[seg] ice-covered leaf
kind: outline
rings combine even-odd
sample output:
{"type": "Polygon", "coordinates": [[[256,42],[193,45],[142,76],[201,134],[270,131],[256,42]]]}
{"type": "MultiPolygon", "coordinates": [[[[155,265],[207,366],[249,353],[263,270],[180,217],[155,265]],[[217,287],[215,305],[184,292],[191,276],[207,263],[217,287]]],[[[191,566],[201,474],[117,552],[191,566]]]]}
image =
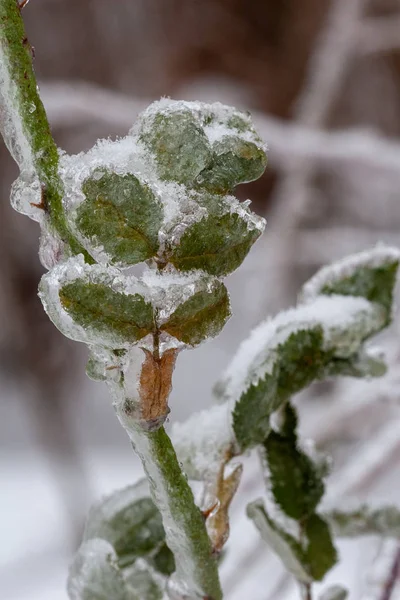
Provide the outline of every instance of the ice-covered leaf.
{"type": "Polygon", "coordinates": [[[176,246],[172,247],[169,260],[179,271],[186,271],[200,269],[212,275],[223,276],[235,270],[243,261],[251,247],[261,234],[265,226],[265,221],[250,211],[247,206],[238,202],[235,198],[230,196],[224,197],[209,194],[196,197],[199,203],[207,212],[205,216],[186,229],[176,246]]]}
{"type": "Polygon", "coordinates": [[[227,403],[213,406],[208,409],[194,413],[184,423],[173,423],[171,435],[177,455],[183,469],[189,478],[196,480],[206,479],[211,475],[215,476],[218,472],[226,454],[234,448],[235,440],[231,425],[231,410],[227,403]]]}
{"type": "Polygon", "coordinates": [[[247,506],[247,515],[252,520],[259,531],[261,536],[271,549],[279,556],[287,570],[299,581],[305,583],[311,583],[313,578],[308,571],[305,561],[304,551],[300,543],[292,536],[285,531],[276,523],[270,518],[265,509],[262,501],[258,500],[251,503],[247,506]]]}
{"type": "Polygon", "coordinates": [[[335,535],[339,537],[355,537],[363,535],[376,535],[384,537],[400,538],[400,508],[390,505],[377,508],[372,508],[367,505],[363,505],[355,509],[343,510],[339,509],[335,509],[325,513],[324,517],[329,523],[335,535]]]}
{"type": "Polygon", "coordinates": [[[226,287],[217,280],[208,280],[208,284],[204,289],[197,292],[188,299],[177,306],[166,322],[161,325],[161,329],[188,345],[194,346],[200,343],[207,338],[216,336],[222,329],[230,316],[230,306],[228,293],[226,287]]]}
{"type": "Polygon", "coordinates": [[[363,378],[368,377],[381,377],[387,372],[387,366],[385,360],[380,350],[372,348],[368,349],[362,349],[361,351],[346,359],[332,359],[327,366],[326,373],[327,376],[347,376],[363,378]]]}
{"type": "Polygon", "coordinates": [[[139,557],[148,556],[153,560],[155,566],[162,567],[160,571],[169,573],[174,570],[173,556],[165,544],[165,534],[160,513],[151,499],[147,481],[143,480],[136,484],[117,491],[102,500],[92,507],[89,513],[85,528],[84,541],[94,538],[100,538],[109,542],[114,548],[118,556],[118,565],[125,566],[133,562],[139,557]]]}
{"type": "Polygon", "coordinates": [[[319,596],[319,600],[346,600],[348,596],[348,591],[340,585],[333,585],[327,589],[319,596]]]}
{"type": "Polygon", "coordinates": [[[304,535],[307,542],[305,553],[305,560],[308,567],[308,571],[315,581],[321,581],[325,575],[336,563],[338,558],[336,550],[333,543],[330,529],[326,521],[315,513],[307,518],[304,527],[304,535]]]}
{"type": "Polygon", "coordinates": [[[272,495],[275,501],[287,516],[302,522],[314,512],[324,493],[324,485],[316,467],[310,457],[298,447],[296,432],[296,419],[294,408],[288,403],[285,407],[285,422],[279,433],[274,431],[269,434],[263,445],[268,468],[272,495]]]}
{"type": "Polygon", "coordinates": [[[280,401],[277,391],[277,378],[275,372],[270,375],[268,374],[255,385],[251,384],[249,387],[242,395],[239,401],[235,405],[233,413],[233,426],[236,438],[242,450],[254,446],[263,442],[270,431],[270,415],[278,408],[280,401]]]}
{"type": "Polygon", "coordinates": [[[162,179],[191,185],[201,171],[210,163],[212,154],[210,145],[197,116],[190,108],[191,103],[162,100],[152,104],[140,115],[138,128],[139,138],[149,149],[154,156],[157,165],[159,177],[162,179]]]}
{"type": "Polygon", "coordinates": [[[364,340],[381,329],[385,322],[385,313],[382,307],[365,299],[343,296],[320,296],[308,303],[281,313],[276,317],[261,323],[241,345],[218,385],[222,399],[236,403],[234,414],[234,425],[239,445],[243,449],[262,442],[269,430],[269,416],[293,394],[304,388],[314,380],[323,378],[335,371],[354,368],[364,340]]]}
{"type": "Polygon", "coordinates": [[[158,573],[143,559],[138,559],[132,566],[124,570],[124,576],[130,595],[131,600],[162,600],[167,597],[165,593],[166,579],[158,573]]]}
{"type": "Polygon", "coordinates": [[[214,143],[212,148],[213,152],[212,160],[210,166],[202,171],[197,179],[197,183],[199,187],[204,187],[215,193],[223,193],[231,190],[238,184],[252,181],[257,179],[264,173],[267,162],[267,158],[265,152],[259,145],[241,138],[239,135],[226,135],[214,143]]]}
{"type": "Polygon", "coordinates": [[[152,305],[147,299],[147,289],[133,276],[125,277],[116,269],[103,267],[99,265],[86,265],[81,255],[59,264],[50,272],[42,277],[40,288],[40,296],[47,314],[64,335],[73,339],[95,345],[116,348],[126,347],[146,336],[154,330],[154,317],[152,305]]]}
{"type": "Polygon", "coordinates": [[[156,254],[159,246],[158,239],[158,233],[161,227],[163,216],[161,204],[149,186],[141,181],[133,174],[122,175],[105,170],[98,169],[82,183],[82,190],[86,198],[77,209],[75,220],[75,225],[80,234],[94,246],[103,246],[112,262],[128,266],[147,260],[156,254]]]}
{"type": "Polygon", "coordinates": [[[390,322],[391,316],[394,289],[400,257],[400,253],[398,249],[382,246],[378,246],[370,250],[351,256],[323,268],[305,284],[300,297],[303,302],[322,294],[328,295],[337,294],[349,296],[362,297],[383,307],[386,315],[385,325],[390,322]]]}
{"type": "Polygon", "coordinates": [[[95,538],[83,544],[77,552],[70,568],[67,587],[70,600],[130,600],[127,587],[116,561],[117,556],[111,544],[104,540],[95,538]]]}
{"type": "Polygon", "coordinates": [[[140,115],[138,123],[132,130],[152,153],[156,162],[159,176],[163,179],[176,181],[199,189],[204,188],[217,193],[223,193],[232,189],[235,185],[256,179],[264,172],[266,164],[266,146],[255,132],[249,115],[242,113],[231,107],[218,103],[210,104],[163,99],[152,104],[140,115]]]}

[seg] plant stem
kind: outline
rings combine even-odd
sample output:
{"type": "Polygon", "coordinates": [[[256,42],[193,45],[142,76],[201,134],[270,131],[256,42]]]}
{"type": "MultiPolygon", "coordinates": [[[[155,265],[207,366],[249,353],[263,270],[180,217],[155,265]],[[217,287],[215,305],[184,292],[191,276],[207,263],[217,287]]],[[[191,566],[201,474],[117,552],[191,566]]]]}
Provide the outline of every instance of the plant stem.
{"type": "Polygon", "coordinates": [[[88,262],[94,262],[69,231],[62,204],[63,187],[58,172],[58,164],[59,160],[57,148],[52,136],[44,107],[39,95],[32,63],[32,49],[28,41],[17,0],[0,0],[0,64],[1,126],[4,139],[7,146],[20,168],[21,172],[36,172],[42,188],[42,201],[40,206],[49,216],[52,225],[60,237],[71,249],[74,254],[83,253],[88,262]]]}
{"type": "Polygon", "coordinates": [[[156,431],[146,431],[135,421],[131,420],[125,415],[122,406],[115,404],[118,418],[130,437],[134,448],[140,458],[149,481],[152,495],[155,503],[161,513],[166,534],[166,541],[174,555],[176,564],[176,580],[183,597],[198,597],[210,600],[218,600],[222,598],[216,559],[212,555],[212,547],[206,530],[204,518],[195,503],[193,493],[184,474],[181,469],[174,448],[163,426],[156,431]]]}

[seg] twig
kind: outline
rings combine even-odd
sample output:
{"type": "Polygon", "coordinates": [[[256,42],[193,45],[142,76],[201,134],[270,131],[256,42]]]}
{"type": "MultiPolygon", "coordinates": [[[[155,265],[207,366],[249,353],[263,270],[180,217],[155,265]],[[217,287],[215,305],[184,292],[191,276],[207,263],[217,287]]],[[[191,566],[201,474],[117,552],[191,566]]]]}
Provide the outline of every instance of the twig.
{"type": "Polygon", "coordinates": [[[58,151],[51,134],[44,107],[37,90],[37,85],[32,63],[31,49],[27,39],[19,7],[16,0],[0,0],[0,78],[2,82],[0,99],[1,113],[1,128],[4,139],[13,157],[19,165],[20,170],[26,174],[36,172],[45,196],[45,205],[53,225],[62,240],[68,244],[74,253],[83,253],[88,258],[87,254],[71,234],[68,229],[62,205],[62,186],[58,173],[58,151]]]}

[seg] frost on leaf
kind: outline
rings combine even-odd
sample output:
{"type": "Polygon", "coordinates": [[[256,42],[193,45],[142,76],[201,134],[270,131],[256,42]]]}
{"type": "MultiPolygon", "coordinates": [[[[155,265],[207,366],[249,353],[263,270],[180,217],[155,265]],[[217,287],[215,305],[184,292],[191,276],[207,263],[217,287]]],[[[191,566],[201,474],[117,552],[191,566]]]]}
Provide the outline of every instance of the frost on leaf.
{"type": "Polygon", "coordinates": [[[82,236],[90,241],[94,246],[103,246],[113,263],[129,266],[144,261],[156,255],[159,246],[158,234],[163,218],[161,203],[156,197],[149,186],[142,182],[134,175],[130,173],[123,175],[99,169],[94,171],[92,175],[83,182],[82,189],[86,199],[78,207],[74,224],[82,236]]]}
{"type": "Polygon", "coordinates": [[[144,557],[158,570],[167,575],[171,574],[175,568],[172,554],[165,544],[165,534],[160,514],[150,496],[148,482],[143,480],[136,484],[117,491],[102,500],[92,507],[87,518],[84,535],[84,542],[97,537],[103,539],[113,546],[118,557],[119,566],[124,567],[135,562],[138,557],[144,557]]]}
{"type": "Polygon", "coordinates": [[[251,212],[246,205],[241,204],[233,197],[229,196],[223,197],[208,194],[195,196],[200,206],[206,209],[206,215],[185,230],[177,245],[172,247],[168,260],[180,271],[200,269],[212,275],[219,276],[227,275],[236,269],[243,261],[252,246],[264,230],[265,220],[251,212]]]}
{"type": "Polygon", "coordinates": [[[107,541],[100,539],[92,539],[82,545],[78,551],[70,568],[67,586],[68,593],[70,600],[121,600],[130,600],[125,582],[116,561],[117,557],[113,548],[107,541]]]}
{"type": "Polygon", "coordinates": [[[299,448],[296,431],[297,421],[297,416],[293,407],[289,403],[284,407],[285,417],[284,424],[279,432],[272,431],[264,442],[263,447],[268,467],[271,492],[275,501],[286,515],[298,521],[304,521],[314,512],[324,493],[324,484],[311,458],[299,448]]]}
{"type": "Polygon", "coordinates": [[[363,535],[375,535],[387,538],[400,538],[400,508],[392,505],[375,508],[370,507],[367,505],[363,505],[355,509],[344,510],[340,509],[334,509],[324,514],[325,519],[327,520],[336,536],[341,537],[357,537],[363,535]]]}
{"type": "Polygon", "coordinates": [[[222,283],[215,279],[209,281],[206,288],[193,294],[190,298],[177,306],[166,322],[161,325],[161,330],[166,332],[188,345],[194,346],[200,343],[209,337],[214,337],[221,331],[230,316],[230,306],[228,293],[226,288],[222,283]]]}
{"type": "Polygon", "coordinates": [[[370,374],[382,374],[382,364],[374,360],[372,356],[361,353],[363,341],[383,328],[386,322],[386,315],[383,306],[359,297],[333,295],[329,296],[319,296],[305,304],[281,313],[276,317],[261,323],[241,345],[218,386],[223,398],[235,402],[234,417],[234,428],[240,446],[244,449],[262,443],[269,431],[269,416],[276,410],[293,394],[298,392],[315,380],[334,374],[360,374],[366,371],[370,374]]]}
{"type": "Polygon", "coordinates": [[[167,598],[165,592],[166,582],[166,578],[159,574],[143,559],[138,559],[132,566],[124,570],[124,576],[130,595],[130,600],[162,600],[167,598]]]}
{"type": "Polygon", "coordinates": [[[362,297],[383,307],[386,315],[385,326],[390,322],[393,302],[393,293],[400,257],[400,253],[397,249],[384,246],[378,246],[370,250],[351,256],[323,268],[305,284],[300,296],[301,301],[308,301],[320,294],[329,295],[340,295],[362,297]]]}
{"type": "Polygon", "coordinates": [[[204,188],[214,193],[226,193],[238,184],[254,180],[261,176],[266,166],[266,148],[254,130],[249,116],[221,103],[207,104],[196,102],[187,102],[164,99],[151,105],[139,118],[138,124],[132,129],[154,156],[160,178],[165,180],[178,182],[196,188],[204,188]]]}
{"type": "Polygon", "coordinates": [[[262,537],[270,547],[281,559],[288,571],[292,573],[297,580],[304,583],[322,580],[325,575],[334,565],[337,561],[337,554],[331,539],[329,528],[323,519],[317,515],[310,516],[306,523],[301,541],[296,539],[281,526],[270,518],[263,505],[262,501],[258,500],[249,504],[247,508],[247,514],[254,522],[262,537]]]}
{"type": "Polygon", "coordinates": [[[247,506],[247,515],[252,520],[259,531],[262,538],[275,553],[279,556],[287,570],[299,581],[305,583],[311,583],[314,579],[308,572],[307,565],[304,565],[305,559],[303,549],[301,545],[295,538],[285,531],[269,517],[263,505],[262,501],[258,500],[251,503],[247,506]]]}
{"type": "Polygon", "coordinates": [[[86,265],[81,255],[59,264],[50,272],[43,276],[39,287],[41,299],[48,316],[64,335],[72,339],[90,344],[118,348],[128,347],[153,331],[154,327],[154,319],[153,308],[146,296],[146,290],[135,277],[124,278],[118,270],[97,265],[86,265]]]}
{"type": "Polygon", "coordinates": [[[171,435],[178,458],[184,471],[190,479],[201,480],[216,477],[227,453],[232,450],[235,441],[231,425],[231,416],[228,404],[221,404],[193,414],[184,423],[173,423],[171,435]]]}

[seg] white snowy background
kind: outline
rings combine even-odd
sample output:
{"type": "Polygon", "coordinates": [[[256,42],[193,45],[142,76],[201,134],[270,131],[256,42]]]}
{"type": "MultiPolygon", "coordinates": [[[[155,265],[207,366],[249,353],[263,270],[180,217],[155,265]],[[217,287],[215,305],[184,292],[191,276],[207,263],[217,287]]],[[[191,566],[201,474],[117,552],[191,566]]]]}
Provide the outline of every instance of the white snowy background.
{"type": "MultiPolygon", "coordinates": [[[[306,36],[308,51],[301,66],[282,64],[289,74],[274,75],[270,61],[258,79],[249,72],[262,70],[263,40],[256,62],[240,32],[241,19],[247,23],[245,1],[191,3],[191,12],[179,2],[121,2],[118,11],[112,1],[76,3],[57,0],[33,0],[24,11],[31,42],[36,48],[36,60],[44,102],[57,139],[68,152],[89,148],[99,136],[125,134],[138,112],[150,101],[164,93],[179,98],[226,102],[252,111],[256,125],[269,146],[270,167],[275,181],[264,188],[250,187],[241,194],[255,195],[255,209],[268,217],[267,231],[238,271],[228,279],[234,315],[219,338],[179,357],[174,379],[171,420],[180,420],[212,402],[211,388],[244,337],[259,320],[294,302],[296,290],[320,265],[383,241],[400,247],[400,80],[399,69],[400,31],[400,3],[396,0],[347,0],[288,2],[290,9],[282,18],[306,25],[319,10],[318,21],[306,36]],[[230,17],[239,40],[235,56],[243,60],[248,79],[216,64],[204,70],[181,66],[178,76],[169,64],[169,58],[195,42],[177,37],[172,21],[181,19],[194,39],[230,17]],[[299,81],[285,108],[267,99],[291,76],[299,81]],[[90,68],[85,65],[85,49],[92,45],[97,49],[90,68]],[[124,53],[123,40],[133,37],[135,54],[124,53]]],[[[79,542],[84,516],[92,501],[141,477],[141,469],[126,436],[116,421],[105,387],[84,378],[85,350],[43,328],[40,307],[31,309],[40,272],[36,254],[38,230],[34,224],[6,208],[10,183],[17,173],[2,148],[0,271],[0,477],[0,598],[6,600],[66,600],[65,581],[69,561],[79,542]]],[[[335,467],[329,481],[330,499],[356,498],[376,504],[393,502],[400,505],[400,368],[399,317],[379,342],[387,351],[390,369],[385,379],[365,382],[346,380],[314,386],[298,398],[303,433],[333,455],[335,467]]],[[[221,573],[227,600],[298,599],[298,590],[245,516],[245,503],[263,495],[263,484],[256,457],[245,459],[245,474],[231,511],[231,535],[221,573]]],[[[341,561],[316,591],[330,583],[344,583],[351,591],[349,600],[389,600],[383,590],[398,551],[398,543],[367,538],[339,543],[341,561]]],[[[265,18],[265,9],[274,2],[260,2],[258,19],[265,18]]],[[[391,600],[400,598],[400,582],[392,591],[391,600]]],[[[300,52],[295,39],[287,52],[300,52]]],[[[301,33],[289,27],[289,36],[301,33]]]]}

